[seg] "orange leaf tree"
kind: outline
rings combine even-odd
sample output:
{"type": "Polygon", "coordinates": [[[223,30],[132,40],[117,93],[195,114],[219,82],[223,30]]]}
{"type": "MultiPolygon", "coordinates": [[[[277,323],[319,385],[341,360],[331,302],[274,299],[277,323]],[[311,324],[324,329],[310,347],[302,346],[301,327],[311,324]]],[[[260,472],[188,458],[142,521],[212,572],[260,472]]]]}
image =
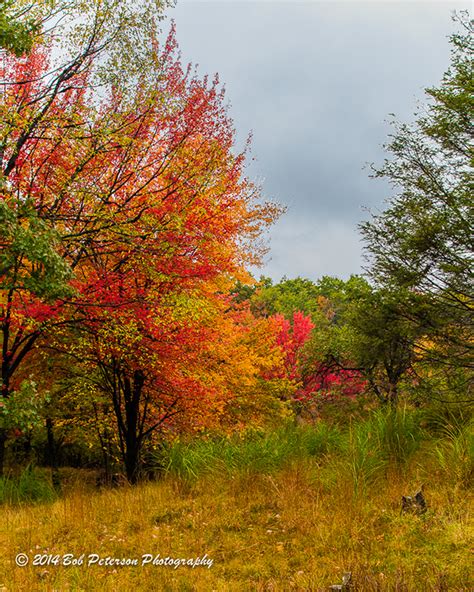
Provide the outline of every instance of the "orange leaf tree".
{"type": "MultiPolygon", "coordinates": [[[[234,133],[217,80],[202,79],[181,66],[173,29],[162,48],[154,41],[150,68],[138,78],[133,92],[114,83],[102,86],[100,93],[94,92],[94,52],[88,54],[66,71],[51,90],[48,51],[37,47],[28,58],[8,61],[13,81],[4,101],[4,117],[17,121],[5,136],[4,177],[9,179],[3,201],[17,213],[26,203],[49,233],[57,238],[50,259],[39,262],[42,273],[57,274],[68,289],[51,295],[20,288],[17,281],[11,292],[11,310],[20,310],[25,298],[38,298],[41,311],[28,315],[35,320],[34,332],[22,342],[30,348],[58,326],[74,327],[74,339],[59,337],[57,342],[96,367],[101,388],[110,395],[117,422],[120,444],[129,480],[137,479],[140,450],[146,438],[170,417],[214,389],[192,374],[191,367],[203,365],[199,353],[217,339],[215,322],[211,327],[209,311],[222,310],[221,296],[236,279],[245,279],[245,264],[259,260],[258,238],[262,229],[279,215],[279,207],[258,202],[258,191],[243,175],[245,153],[233,153],[234,133]],[[48,272],[53,257],[59,257],[58,265],[48,272]]],[[[4,332],[4,346],[10,337],[4,332]]]]}

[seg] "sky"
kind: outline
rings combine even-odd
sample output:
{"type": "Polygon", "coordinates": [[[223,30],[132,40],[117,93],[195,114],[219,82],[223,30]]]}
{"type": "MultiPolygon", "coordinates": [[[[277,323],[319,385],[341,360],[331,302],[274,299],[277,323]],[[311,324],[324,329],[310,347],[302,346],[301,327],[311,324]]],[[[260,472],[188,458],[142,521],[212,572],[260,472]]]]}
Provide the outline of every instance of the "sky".
{"type": "Polygon", "coordinates": [[[471,3],[458,1],[444,2],[340,1],[252,0],[177,0],[177,5],[167,11],[166,31],[171,17],[175,22],[183,61],[198,64],[198,73],[212,75],[217,72],[225,88],[236,130],[237,148],[242,148],[250,131],[253,135],[251,160],[246,175],[261,184],[264,198],[285,205],[287,211],[268,233],[269,253],[262,268],[252,270],[255,276],[263,274],[278,282],[283,277],[304,277],[316,280],[325,274],[345,278],[363,272],[364,262],[358,224],[383,208],[393,191],[384,180],[370,179],[369,163],[381,164],[384,157],[383,145],[388,139],[390,113],[402,121],[411,121],[419,100],[424,101],[424,88],[439,84],[450,60],[450,48],[447,36],[456,29],[450,18],[454,10],[470,9],[471,3]]]}

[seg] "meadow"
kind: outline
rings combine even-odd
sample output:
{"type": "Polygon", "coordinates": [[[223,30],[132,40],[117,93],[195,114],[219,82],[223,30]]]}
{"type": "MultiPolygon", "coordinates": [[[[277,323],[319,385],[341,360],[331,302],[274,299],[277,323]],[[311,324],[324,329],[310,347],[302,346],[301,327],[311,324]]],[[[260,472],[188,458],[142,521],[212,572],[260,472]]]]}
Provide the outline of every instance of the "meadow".
{"type": "Polygon", "coordinates": [[[3,592],[31,590],[46,591],[121,591],[144,590],[182,591],[322,591],[341,583],[344,572],[352,572],[352,591],[469,591],[474,587],[470,565],[474,531],[469,512],[472,503],[473,447],[472,423],[466,415],[403,408],[397,413],[378,410],[346,426],[324,420],[311,425],[288,425],[271,432],[255,432],[232,438],[178,441],[162,451],[156,461],[162,468],[160,478],[133,486],[97,489],[94,470],[61,468],[62,492],[54,493],[45,470],[31,469],[1,481],[0,588],[3,592]],[[422,485],[428,508],[425,513],[401,512],[401,495],[411,495],[422,485]],[[205,559],[202,565],[158,565],[164,559],[205,559]],[[136,558],[139,565],[107,565],[107,556],[115,560],[136,558]],[[83,565],[61,565],[66,553],[84,561],[83,565]],[[27,554],[30,562],[21,568],[14,563],[18,552],[27,554]],[[48,558],[49,564],[32,566],[35,555],[48,558]],[[146,565],[141,564],[143,554],[148,556],[146,565]]]}

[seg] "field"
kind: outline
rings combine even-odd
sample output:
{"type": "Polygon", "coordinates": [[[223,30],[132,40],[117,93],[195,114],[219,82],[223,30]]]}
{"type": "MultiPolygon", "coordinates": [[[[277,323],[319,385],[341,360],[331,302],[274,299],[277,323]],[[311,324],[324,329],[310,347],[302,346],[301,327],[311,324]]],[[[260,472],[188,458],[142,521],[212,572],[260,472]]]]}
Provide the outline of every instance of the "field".
{"type": "Polygon", "coordinates": [[[168,452],[164,477],[138,486],[96,490],[94,471],[62,469],[63,493],[54,500],[50,489],[40,489],[41,472],[31,472],[23,481],[23,491],[3,488],[4,504],[1,508],[1,591],[48,590],[120,591],[143,590],[184,591],[247,591],[328,590],[330,585],[341,583],[344,572],[352,572],[352,590],[443,591],[472,590],[474,583],[469,570],[474,531],[468,515],[472,498],[469,487],[472,476],[472,433],[468,425],[427,430],[413,413],[400,413],[396,419],[380,412],[346,430],[320,423],[312,427],[293,427],[240,439],[176,444],[168,452]],[[401,513],[401,495],[412,495],[422,483],[428,508],[425,513],[401,513]],[[158,565],[168,557],[175,559],[204,559],[203,565],[158,565]],[[138,560],[138,566],[98,565],[108,558],[138,560]],[[53,556],[49,565],[33,566],[34,555],[53,556]],[[17,553],[27,553],[30,562],[22,568],[14,563],[17,553]],[[75,560],[83,557],[83,565],[60,565],[69,552],[75,560]],[[22,502],[29,494],[39,500],[22,502]]]}

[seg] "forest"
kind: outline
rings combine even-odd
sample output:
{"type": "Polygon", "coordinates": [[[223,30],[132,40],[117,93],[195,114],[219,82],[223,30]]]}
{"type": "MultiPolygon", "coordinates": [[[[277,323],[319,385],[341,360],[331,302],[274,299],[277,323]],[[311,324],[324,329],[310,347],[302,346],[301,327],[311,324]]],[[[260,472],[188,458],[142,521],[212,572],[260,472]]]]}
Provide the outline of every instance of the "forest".
{"type": "Polygon", "coordinates": [[[255,590],[468,591],[474,584],[469,566],[474,532],[471,519],[474,442],[472,407],[473,367],[473,24],[466,12],[454,15],[450,66],[437,86],[425,90],[425,104],[409,124],[393,119],[382,165],[373,165],[372,174],[389,182],[392,191],[386,207],[358,225],[367,263],[366,272],[346,279],[330,276],[273,280],[253,272],[268,254],[265,233],[285,212],[285,206],[266,199],[262,187],[246,174],[251,138],[239,153],[223,84],[182,63],[174,25],[166,37],[162,31],[164,0],[6,1],[0,3],[1,88],[0,115],[0,329],[1,351],[0,442],[0,590],[255,590]]]}

